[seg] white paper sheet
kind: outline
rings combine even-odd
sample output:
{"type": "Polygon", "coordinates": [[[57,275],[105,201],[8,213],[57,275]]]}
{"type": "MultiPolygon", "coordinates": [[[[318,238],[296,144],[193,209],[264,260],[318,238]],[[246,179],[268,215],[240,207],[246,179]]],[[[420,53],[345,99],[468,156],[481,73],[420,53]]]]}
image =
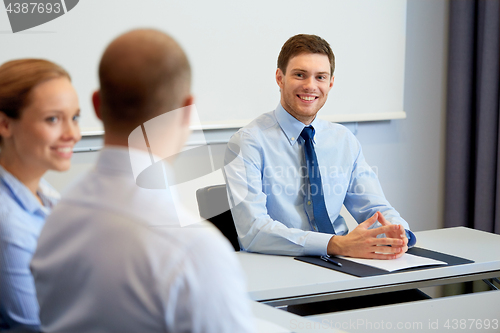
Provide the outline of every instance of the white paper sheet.
{"type": "Polygon", "coordinates": [[[424,266],[435,265],[447,265],[447,263],[445,262],[423,257],[413,255],[406,253],[403,256],[397,259],[390,260],[370,259],[363,259],[347,257],[337,256],[340,258],[362,264],[382,269],[391,272],[408,268],[424,266]]]}

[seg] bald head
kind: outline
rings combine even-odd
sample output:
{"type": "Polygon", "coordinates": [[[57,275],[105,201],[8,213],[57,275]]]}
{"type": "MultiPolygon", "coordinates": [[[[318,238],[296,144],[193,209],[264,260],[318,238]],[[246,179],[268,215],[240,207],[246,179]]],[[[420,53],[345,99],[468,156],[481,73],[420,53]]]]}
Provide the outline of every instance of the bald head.
{"type": "Polygon", "coordinates": [[[103,55],[99,66],[100,94],[101,103],[100,108],[101,117],[106,131],[110,130],[126,134],[144,122],[161,114],[184,106],[184,102],[190,93],[191,72],[189,63],[184,52],[174,39],[162,32],[155,30],[134,30],[118,37],[108,46],[103,55]]]}

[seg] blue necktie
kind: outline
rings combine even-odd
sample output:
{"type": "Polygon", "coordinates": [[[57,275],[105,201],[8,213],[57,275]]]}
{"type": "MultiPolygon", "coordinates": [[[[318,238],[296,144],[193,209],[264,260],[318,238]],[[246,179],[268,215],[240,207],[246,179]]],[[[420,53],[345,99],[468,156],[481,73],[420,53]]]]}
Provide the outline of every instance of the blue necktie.
{"type": "Polygon", "coordinates": [[[314,219],[319,232],[333,234],[335,233],[327,212],[324,198],[320,172],[319,171],[319,167],[313,143],[313,139],[315,131],[313,126],[305,127],[304,128],[300,136],[305,140],[305,155],[308,173],[310,187],[310,191],[312,199],[314,219]]]}

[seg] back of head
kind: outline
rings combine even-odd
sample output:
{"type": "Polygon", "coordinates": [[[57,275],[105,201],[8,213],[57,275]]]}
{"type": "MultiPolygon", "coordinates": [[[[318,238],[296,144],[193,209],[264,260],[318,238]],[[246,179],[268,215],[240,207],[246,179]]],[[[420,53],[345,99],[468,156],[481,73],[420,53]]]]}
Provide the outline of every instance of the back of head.
{"type": "Polygon", "coordinates": [[[290,59],[302,53],[317,53],[326,55],[329,60],[331,73],[332,77],[335,67],[335,58],[333,52],[330,47],[329,43],[320,37],[315,35],[299,34],[288,39],[282,47],[277,62],[277,67],[286,75],[286,69],[290,59]]]}
{"type": "Polygon", "coordinates": [[[135,128],[146,121],[166,112],[182,107],[183,102],[190,92],[191,74],[189,62],[183,50],[173,38],[160,31],[148,29],[130,31],[118,37],[108,46],[102,57],[99,68],[101,107],[101,116],[106,131],[128,135],[135,128]]]}

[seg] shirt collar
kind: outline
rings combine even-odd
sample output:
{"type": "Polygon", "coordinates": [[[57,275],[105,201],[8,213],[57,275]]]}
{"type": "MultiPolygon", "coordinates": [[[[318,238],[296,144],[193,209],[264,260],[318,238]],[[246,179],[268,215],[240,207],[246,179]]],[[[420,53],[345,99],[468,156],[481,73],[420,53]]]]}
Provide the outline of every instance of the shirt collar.
{"type": "Polygon", "coordinates": [[[172,167],[163,160],[164,172],[161,178],[153,171],[149,177],[147,170],[152,164],[151,158],[156,161],[156,165],[162,161],[161,157],[155,155],[151,156],[147,151],[121,146],[115,146],[105,145],[98,158],[93,176],[98,176],[84,184],[77,184],[74,191],[69,191],[64,200],[95,206],[112,207],[126,215],[135,216],[151,225],[157,226],[179,224],[183,226],[194,223],[192,218],[184,218],[186,213],[181,209],[182,204],[179,199],[174,186],[168,186],[168,180],[174,176],[172,167]],[[146,180],[141,174],[141,179],[137,178],[133,172],[146,171],[146,180]],[[164,187],[155,187],[141,186],[153,182],[157,184],[163,183],[164,187]],[[102,203],[102,198],[110,195],[112,192],[112,196],[102,203]],[[98,196],[92,196],[96,191],[100,191],[98,196]],[[162,211],[158,211],[158,207],[163,207],[162,211]]]}
{"type": "MultiPolygon", "coordinates": [[[[131,174],[132,170],[129,152],[129,150],[127,147],[115,146],[105,146],[101,151],[98,158],[96,165],[96,169],[103,172],[108,173],[118,173],[131,174]]],[[[147,155],[147,153],[145,152],[142,154],[147,155]]]]}
{"type": "MultiPolygon", "coordinates": [[[[302,131],[306,125],[305,125],[290,114],[284,109],[280,103],[275,110],[275,116],[278,122],[289,142],[293,146],[300,136],[302,131]]],[[[320,123],[317,115],[310,125],[315,129],[315,133],[317,133],[319,129],[320,123]]]]}
{"type": "Polygon", "coordinates": [[[0,165],[0,180],[4,183],[7,188],[9,188],[13,195],[15,200],[28,212],[32,215],[38,211],[43,216],[47,216],[52,208],[60,198],[58,192],[43,179],[41,179],[39,184],[38,193],[44,205],[41,205],[37,199],[25,185],[0,165]]]}
{"type": "MultiPolygon", "coordinates": [[[[135,182],[141,173],[152,165],[154,160],[157,163],[163,159],[156,155],[150,155],[148,152],[134,148],[118,146],[112,146],[108,145],[103,148],[96,163],[96,169],[101,172],[107,174],[123,174],[132,178],[135,182]]],[[[173,179],[173,172],[170,165],[167,163],[163,163],[165,174],[168,179],[173,179]]],[[[151,174],[154,176],[157,174],[153,173],[151,174]]]]}

